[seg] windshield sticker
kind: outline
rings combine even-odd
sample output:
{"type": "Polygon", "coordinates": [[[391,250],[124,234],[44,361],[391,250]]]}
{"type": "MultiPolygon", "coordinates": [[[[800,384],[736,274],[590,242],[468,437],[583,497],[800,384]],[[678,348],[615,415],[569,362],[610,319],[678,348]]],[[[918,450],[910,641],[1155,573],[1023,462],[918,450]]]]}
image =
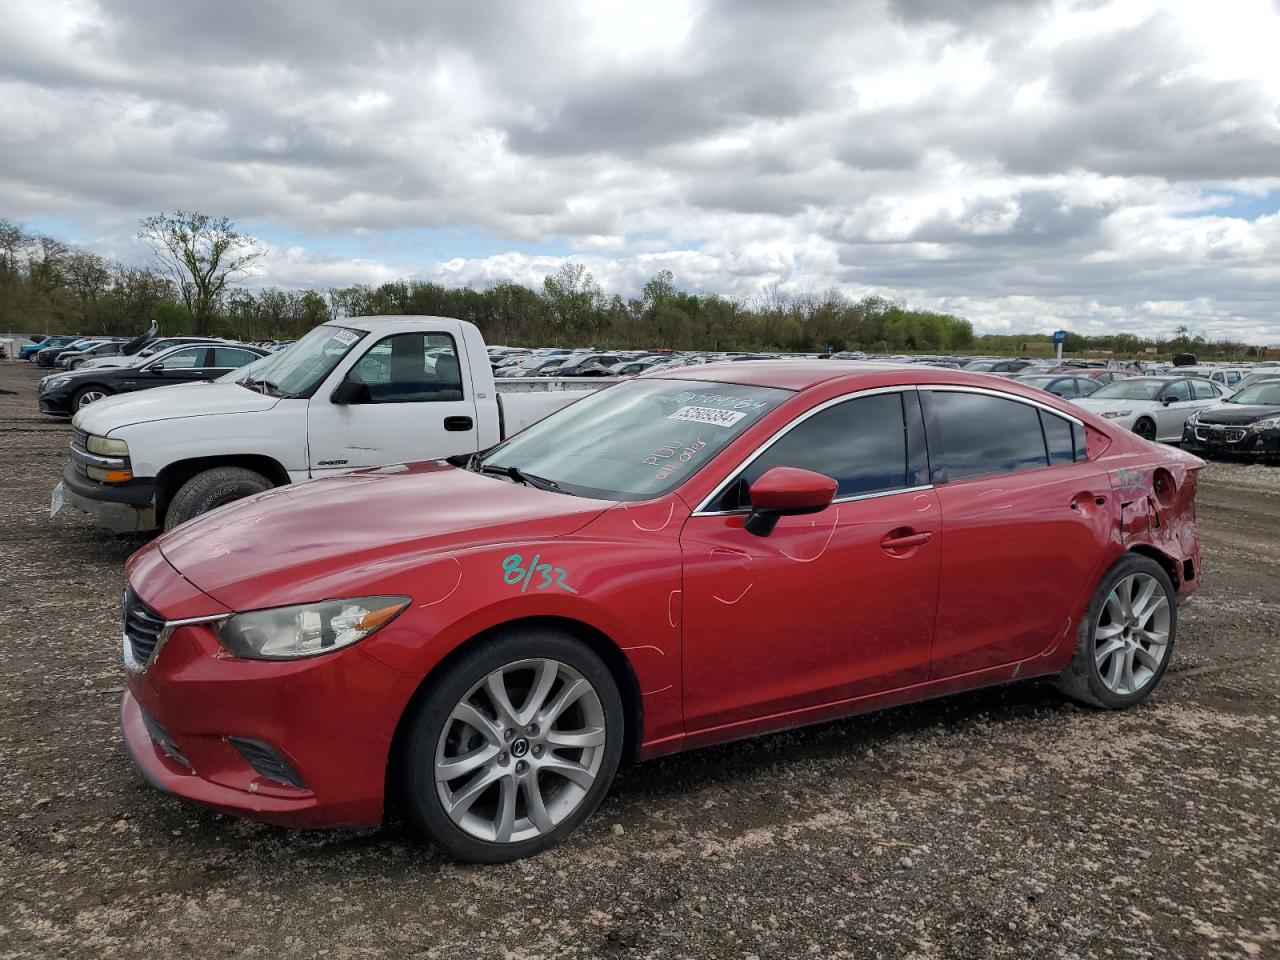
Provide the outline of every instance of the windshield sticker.
{"type": "Polygon", "coordinates": [[[358,341],[359,335],[352,331],[343,329],[335,332],[331,339],[345,346],[349,346],[358,341]]]}
{"type": "Polygon", "coordinates": [[[521,585],[521,593],[525,593],[535,572],[541,576],[542,580],[534,589],[543,590],[554,585],[572,594],[579,592],[564,582],[564,578],[567,572],[564,568],[554,567],[548,563],[539,563],[540,554],[534,554],[527,569],[523,567],[523,556],[517,553],[507,556],[502,563],[504,582],[510,585],[521,585]]]}
{"type": "Polygon", "coordinates": [[[731,395],[702,393],[697,393],[686,391],[674,395],[656,398],[660,402],[664,404],[688,404],[693,403],[698,405],[730,410],[757,411],[768,409],[770,405],[766,402],[731,395]]]}
{"type": "Polygon", "coordinates": [[[703,406],[684,406],[670,415],[668,419],[701,423],[725,427],[733,426],[747,415],[742,412],[721,409],[703,406]]]}

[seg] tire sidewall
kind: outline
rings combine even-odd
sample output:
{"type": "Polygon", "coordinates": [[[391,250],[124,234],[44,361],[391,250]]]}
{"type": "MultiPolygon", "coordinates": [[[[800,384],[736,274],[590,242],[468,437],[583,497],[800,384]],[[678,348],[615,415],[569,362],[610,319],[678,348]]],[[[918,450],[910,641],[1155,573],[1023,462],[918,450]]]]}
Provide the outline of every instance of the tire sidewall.
{"type": "Polygon", "coordinates": [[[1103,706],[1109,709],[1122,709],[1136,705],[1151,695],[1159,685],[1173,657],[1176,643],[1178,618],[1177,593],[1167,572],[1155,561],[1139,554],[1129,554],[1112,566],[1101,582],[1091,601],[1088,609],[1083,648],[1079,653],[1082,660],[1081,666],[1087,682],[1089,693],[1103,706]],[[1165,655],[1153,677],[1139,690],[1133,694],[1121,695],[1109,690],[1103,681],[1094,656],[1096,627],[1106,600],[1120,581],[1136,573],[1148,574],[1154,577],[1165,592],[1170,609],[1169,640],[1165,655]]]}
{"type": "Polygon", "coordinates": [[[447,667],[435,683],[428,688],[413,709],[400,760],[401,805],[409,821],[454,858],[478,863],[500,863],[528,857],[561,843],[595,812],[607,792],[620,760],[625,734],[625,714],[616,681],[601,659],[583,642],[557,631],[535,628],[515,631],[481,642],[447,667]],[[576,810],[549,833],[519,843],[499,844],[482,841],[466,833],[449,818],[438,797],[434,776],[434,762],[439,737],[454,707],[474,684],[500,666],[521,660],[538,658],[558,660],[580,672],[594,688],[604,709],[606,733],[605,752],[596,780],[576,810]]]}
{"type": "Polygon", "coordinates": [[[1156,442],[1158,434],[1158,430],[1154,421],[1149,418],[1143,417],[1138,420],[1135,424],[1134,431],[1138,436],[1151,442],[1156,442]],[[1144,424],[1150,424],[1150,437],[1144,436],[1142,432],[1138,429],[1139,425],[1144,424]]]}
{"type": "Polygon", "coordinates": [[[183,485],[171,500],[166,511],[164,527],[166,531],[220,507],[270,489],[273,485],[267,478],[244,468],[217,468],[197,475],[183,485]],[[236,476],[217,477],[220,470],[234,469],[238,472],[236,476]]]}

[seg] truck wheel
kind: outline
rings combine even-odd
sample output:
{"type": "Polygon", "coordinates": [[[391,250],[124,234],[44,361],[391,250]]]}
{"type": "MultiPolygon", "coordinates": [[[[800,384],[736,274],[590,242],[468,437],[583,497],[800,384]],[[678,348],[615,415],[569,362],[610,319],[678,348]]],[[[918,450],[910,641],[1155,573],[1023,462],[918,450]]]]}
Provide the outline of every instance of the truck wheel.
{"type": "Polygon", "coordinates": [[[457,859],[481,863],[501,863],[529,856],[562,842],[596,809],[608,788],[620,760],[624,735],[624,710],[615,680],[601,659],[580,640],[546,628],[514,628],[466,651],[439,676],[406,716],[407,736],[398,760],[403,809],[412,825],[457,859]]]}
{"type": "Polygon", "coordinates": [[[164,528],[166,532],[191,519],[231,502],[273,488],[272,482],[260,474],[245,468],[228,466],[210,469],[196,475],[181,486],[170,502],[165,515],[164,528]]]}
{"type": "Polygon", "coordinates": [[[1115,564],[1101,580],[1077,633],[1076,652],[1065,670],[1057,677],[1057,686],[1064,693],[1080,702],[1107,709],[1123,709],[1140,703],[1157,687],[1171,659],[1177,628],[1177,593],[1166,571],[1151,558],[1130,553],[1115,564]]]}

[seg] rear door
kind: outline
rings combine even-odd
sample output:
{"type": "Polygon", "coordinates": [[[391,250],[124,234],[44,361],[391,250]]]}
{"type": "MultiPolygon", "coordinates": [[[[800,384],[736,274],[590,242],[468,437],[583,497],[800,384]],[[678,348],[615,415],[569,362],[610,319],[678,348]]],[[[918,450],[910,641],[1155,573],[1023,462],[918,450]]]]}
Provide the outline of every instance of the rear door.
{"type": "Polygon", "coordinates": [[[476,396],[460,345],[449,332],[410,332],[385,335],[377,340],[350,366],[344,378],[360,387],[361,396],[349,403],[334,403],[332,389],[325,386],[310,399],[308,410],[309,465],[313,476],[370,466],[446,457],[476,451],[478,444],[476,396]]]}
{"type": "Polygon", "coordinates": [[[941,577],[931,676],[936,679],[1007,664],[1035,656],[1074,636],[1077,605],[1092,591],[1116,526],[1109,475],[1087,459],[1082,425],[1062,414],[1019,398],[973,388],[934,387],[920,393],[924,403],[932,475],[942,514],[941,577]]]}
{"type": "Polygon", "coordinates": [[[1194,409],[1207,404],[1193,402],[1190,378],[1181,378],[1166,385],[1158,398],[1162,405],[1153,413],[1158,424],[1157,439],[1163,441],[1180,440],[1186,419],[1194,409]]]}

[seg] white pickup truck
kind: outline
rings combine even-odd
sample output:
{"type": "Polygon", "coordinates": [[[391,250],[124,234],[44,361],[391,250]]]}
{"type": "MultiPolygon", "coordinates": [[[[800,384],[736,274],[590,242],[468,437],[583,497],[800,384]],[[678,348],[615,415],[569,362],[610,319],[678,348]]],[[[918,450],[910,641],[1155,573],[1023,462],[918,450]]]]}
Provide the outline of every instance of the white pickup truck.
{"type": "Polygon", "coordinates": [[[277,486],[362,468],[454,456],[484,449],[605,384],[601,380],[584,379],[579,389],[546,390],[550,383],[522,384],[507,380],[498,393],[481,332],[472,324],[454,319],[424,316],[352,318],[319,326],[294,344],[211,382],[160,388],[101,400],[80,410],[72,422],[71,457],[50,504],[55,514],[65,501],[117,532],[167,529],[223,504],[277,486]]]}

